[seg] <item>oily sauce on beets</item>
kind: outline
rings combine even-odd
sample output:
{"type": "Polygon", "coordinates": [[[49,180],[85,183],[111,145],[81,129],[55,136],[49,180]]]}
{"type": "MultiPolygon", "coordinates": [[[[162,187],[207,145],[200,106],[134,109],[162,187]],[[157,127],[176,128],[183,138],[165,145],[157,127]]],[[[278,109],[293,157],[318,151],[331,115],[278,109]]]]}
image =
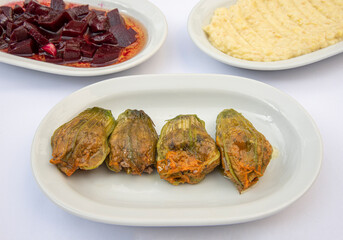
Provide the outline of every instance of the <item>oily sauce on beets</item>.
{"type": "MultiPolygon", "coordinates": [[[[57,63],[56,64],[74,67],[83,68],[88,68],[106,66],[114,65],[120,63],[124,62],[132,58],[138,54],[144,47],[146,43],[147,39],[147,34],[145,29],[142,24],[132,17],[120,13],[121,17],[125,20],[126,27],[127,29],[132,28],[136,33],[136,41],[130,45],[122,49],[118,58],[115,62],[109,64],[107,63],[101,65],[92,66],[90,62],[82,62],[82,56],[80,62],[65,62],[65,61],[57,63]]],[[[35,54],[26,58],[47,62],[44,54],[35,54]]],[[[23,1],[15,1],[5,5],[13,8],[16,5],[23,7],[23,1]]],[[[76,6],[82,5],[74,3],[65,2],[65,10],[76,6]]],[[[89,10],[96,10],[108,12],[110,10],[93,7],[89,6],[89,10]]],[[[50,1],[45,0],[43,1],[39,1],[39,3],[46,6],[50,6],[50,1]]],[[[8,49],[4,49],[0,51],[3,51],[7,52],[8,49]]]]}

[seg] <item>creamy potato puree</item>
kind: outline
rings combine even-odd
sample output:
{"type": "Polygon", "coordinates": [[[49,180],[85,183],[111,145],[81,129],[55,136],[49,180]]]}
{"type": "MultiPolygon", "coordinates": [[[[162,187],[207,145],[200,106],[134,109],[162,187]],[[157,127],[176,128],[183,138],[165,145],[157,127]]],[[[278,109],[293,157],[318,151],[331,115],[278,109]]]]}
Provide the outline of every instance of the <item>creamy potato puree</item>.
{"type": "Polygon", "coordinates": [[[242,59],[256,61],[277,61],[291,58],[318,50],[343,40],[343,0],[238,0],[236,4],[226,8],[218,8],[215,12],[210,24],[204,27],[210,41],[214,47],[231,56],[242,59]]]}

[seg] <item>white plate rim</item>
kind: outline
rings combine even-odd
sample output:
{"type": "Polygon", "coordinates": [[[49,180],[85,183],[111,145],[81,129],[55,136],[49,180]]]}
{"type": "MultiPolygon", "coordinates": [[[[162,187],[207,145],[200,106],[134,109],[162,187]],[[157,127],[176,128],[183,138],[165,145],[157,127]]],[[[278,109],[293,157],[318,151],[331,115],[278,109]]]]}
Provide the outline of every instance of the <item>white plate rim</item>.
{"type": "MultiPolygon", "coordinates": [[[[297,200],[311,187],[319,173],[323,156],[323,146],[320,133],[313,119],[299,103],[291,97],[279,90],[266,84],[254,80],[236,76],[212,74],[161,74],[159,75],[139,75],[114,78],[90,85],[79,90],[73,93],[54,106],[43,119],[38,127],[33,140],[31,152],[31,165],[34,177],[41,189],[48,197],[52,201],[65,210],[75,215],[94,221],[112,224],[134,226],[203,226],[233,224],[251,221],[263,218],[274,214],[282,210],[297,200]],[[189,216],[189,214],[196,214],[192,217],[184,218],[173,215],[171,218],[161,217],[161,214],[172,214],[178,208],[165,209],[115,208],[119,212],[119,216],[106,216],[106,206],[104,207],[99,204],[92,202],[92,207],[97,208],[102,208],[101,211],[81,209],[57,197],[55,193],[49,189],[49,185],[45,180],[40,178],[39,173],[40,169],[35,156],[35,150],[39,141],[39,136],[44,130],[43,126],[56,109],[69,102],[75,97],[81,96],[88,93],[92,89],[99,89],[113,85],[118,86],[118,83],[132,81],[138,84],[133,90],[139,90],[142,86],[149,87],[156,89],[166,89],[171,86],[175,86],[175,89],[184,89],[185,85],[191,89],[194,85],[194,81],[200,82],[200,89],[206,89],[214,87],[208,80],[220,82],[224,84],[226,81],[228,88],[234,82],[240,86],[252,85],[254,90],[264,89],[268,92],[272,92],[281,98],[287,100],[291,107],[296,107],[298,112],[302,114],[312,132],[315,137],[314,146],[314,152],[316,157],[313,161],[312,171],[309,178],[303,180],[301,189],[296,190],[296,194],[285,200],[267,209],[255,211],[249,214],[242,216],[238,215],[233,217],[213,217],[209,212],[217,210],[215,207],[203,208],[182,209],[183,216],[189,216]],[[205,211],[209,217],[205,219],[196,217],[201,211],[205,211]],[[160,85],[153,87],[146,82],[160,82],[160,85]],[[167,84],[165,80],[172,78],[174,82],[167,84]],[[153,215],[151,217],[143,215],[148,212],[153,215]],[[155,216],[158,211],[158,217],[155,216]],[[204,80],[208,81],[205,84],[204,80]],[[138,213],[138,218],[135,217],[138,213]]],[[[129,87],[121,86],[118,92],[121,92],[129,87]]],[[[218,210],[224,211],[228,209],[223,207],[218,210]]],[[[268,203],[273,203],[270,198],[268,203]]],[[[258,200],[257,204],[261,204],[258,200]]]]}
{"type": "MultiPolygon", "coordinates": [[[[280,61],[270,62],[257,62],[240,59],[232,57],[220,51],[210,44],[204,32],[200,37],[199,34],[199,28],[204,27],[199,25],[199,19],[196,20],[196,16],[198,15],[199,8],[207,6],[211,4],[214,6],[219,7],[230,4],[237,1],[235,0],[200,0],[192,9],[188,17],[188,21],[187,25],[188,33],[190,37],[196,46],[203,52],[213,58],[225,64],[241,68],[255,70],[270,71],[283,70],[295,68],[311,64],[325,59],[334,56],[343,52],[343,41],[322,49],[304,55],[289,59],[280,61]],[[208,41],[204,44],[204,38],[208,41]]],[[[215,8],[211,7],[207,7],[208,11],[212,11],[211,14],[212,16],[215,8]]]]}
{"type": "MultiPolygon", "coordinates": [[[[38,71],[60,75],[85,77],[90,76],[97,76],[120,72],[136,66],[144,62],[154,55],[162,46],[166,40],[168,28],[166,18],[159,8],[148,0],[115,0],[117,1],[105,0],[98,1],[92,0],[88,0],[84,1],[78,0],[65,1],[68,2],[82,4],[88,4],[94,7],[100,7],[105,4],[111,6],[119,7],[120,11],[125,13],[131,11],[139,13],[139,17],[131,14],[127,14],[142,23],[143,18],[154,26],[147,26],[143,24],[147,31],[148,32],[152,32],[147,34],[148,37],[146,45],[136,56],[124,62],[117,64],[103,67],[91,68],[79,68],[44,62],[31,59],[10,54],[0,51],[0,62],[3,63],[38,71]],[[145,6],[146,9],[135,9],[130,6],[138,2],[141,6],[145,6]]],[[[0,5],[10,2],[5,0],[1,0],[0,5]]]]}

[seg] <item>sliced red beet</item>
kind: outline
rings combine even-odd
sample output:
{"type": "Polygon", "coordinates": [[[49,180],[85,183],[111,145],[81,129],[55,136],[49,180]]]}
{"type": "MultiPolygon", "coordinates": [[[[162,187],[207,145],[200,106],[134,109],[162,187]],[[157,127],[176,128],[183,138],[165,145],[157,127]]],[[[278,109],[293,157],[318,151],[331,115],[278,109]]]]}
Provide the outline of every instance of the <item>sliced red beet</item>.
{"type": "Polygon", "coordinates": [[[22,56],[31,56],[33,53],[33,42],[31,38],[25,40],[24,41],[18,42],[12,45],[12,46],[8,51],[9,53],[22,56]]]}
{"type": "Polygon", "coordinates": [[[82,21],[87,22],[88,25],[92,19],[96,17],[96,13],[92,10],[93,11],[90,11],[87,15],[82,18],[82,21]]]}
{"type": "Polygon", "coordinates": [[[5,6],[1,6],[0,8],[5,15],[9,20],[9,21],[13,21],[13,9],[11,7],[5,6]]]}
{"type": "Polygon", "coordinates": [[[30,23],[26,22],[25,21],[23,26],[28,30],[29,35],[37,42],[39,46],[44,46],[48,44],[49,42],[49,40],[42,35],[39,31],[36,26],[30,23]]]}
{"type": "Polygon", "coordinates": [[[66,41],[56,41],[58,42],[53,42],[57,50],[57,52],[64,52],[65,47],[66,45],[66,41]]]}
{"type": "Polygon", "coordinates": [[[47,15],[51,13],[52,9],[44,6],[37,8],[35,12],[36,15],[42,16],[47,15]]]}
{"type": "Polygon", "coordinates": [[[8,48],[8,44],[4,39],[0,39],[0,49],[4,49],[8,48]]]}
{"type": "Polygon", "coordinates": [[[15,26],[13,23],[8,21],[6,25],[6,33],[7,37],[10,37],[13,30],[14,30],[15,26]]]}
{"type": "Polygon", "coordinates": [[[37,2],[33,0],[30,0],[25,6],[26,12],[33,14],[42,16],[47,15],[52,11],[52,9],[46,6],[42,5],[37,2]]]}
{"type": "Polygon", "coordinates": [[[93,10],[96,14],[97,15],[102,15],[102,16],[106,15],[106,11],[104,11],[95,9],[93,10]]]}
{"type": "Polygon", "coordinates": [[[44,36],[51,42],[52,41],[56,41],[60,40],[62,33],[62,28],[61,28],[56,32],[50,31],[43,28],[39,28],[39,32],[44,36]]]}
{"type": "Polygon", "coordinates": [[[63,11],[65,8],[65,4],[63,0],[51,0],[50,5],[51,8],[58,11],[63,11]]]}
{"type": "Polygon", "coordinates": [[[66,45],[64,51],[64,57],[65,61],[78,61],[81,57],[80,46],[80,42],[71,40],[70,40],[66,42],[66,45]]]}
{"type": "Polygon", "coordinates": [[[135,36],[136,36],[137,32],[133,29],[130,27],[128,30],[130,33],[131,34],[135,36]]]}
{"type": "Polygon", "coordinates": [[[125,22],[124,20],[119,13],[119,10],[118,9],[114,9],[110,11],[107,14],[108,20],[109,18],[109,23],[111,27],[117,25],[117,24],[121,24],[125,26],[125,22]]]}
{"type": "Polygon", "coordinates": [[[89,58],[92,58],[97,48],[92,44],[90,43],[88,43],[84,42],[86,43],[81,43],[81,52],[82,56],[89,58]]]}
{"type": "Polygon", "coordinates": [[[6,28],[7,23],[9,20],[7,16],[2,12],[0,12],[0,25],[4,28],[6,28]]]}
{"type": "Polygon", "coordinates": [[[28,3],[29,3],[33,0],[25,0],[23,6],[25,9],[27,7],[28,3]]]}
{"type": "Polygon", "coordinates": [[[24,9],[20,6],[16,4],[14,8],[13,9],[13,13],[15,14],[19,14],[17,15],[24,13],[24,9]]]}
{"type": "Polygon", "coordinates": [[[97,45],[106,44],[104,43],[109,44],[116,45],[117,43],[117,41],[113,34],[109,32],[104,32],[106,33],[103,33],[90,37],[89,40],[90,41],[97,45]]]}
{"type": "Polygon", "coordinates": [[[125,26],[118,24],[120,25],[112,26],[109,30],[109,32],[111,32],[117,40],[118,44],[118,46],[122,47],[126,47],[136,41],[136,36],[135,38],[136,33],[131,27],[128,31],[125,26]]]}
{"type": "Polygon", "coordinates": [[[75,37],[83,35],[87,29],[88,25],[87,23],[82,21],[78,21],[72,20],[63,28],[62,35],[64,36],[75,37]]]}
{"type": "Polygon", "coordinates": [[[53,63],[57,63],[55,64],[62,63],[64,62],[63,55],[63,54],[59,57],[54,57],[46,56],[45,58],[46,62],[53,63]]]}
{"type": "Polygon", "coordinates": [[[23,41],[24,40],[29,38],[29,35],[27,30],[24,26],[20,26],[18,27],[14,30],[13,31],[11,35],[10,36],[10,41],[15,42],[23,41]]]}
{"type": "Polygon", "coordinates": [[[69,9],[68,9],[63,12],[64,16],[67,21],[68,22],[72,20],[77,20],[77,17],[74,12],[69,9]]]}
{"type": "Polygon", "coordinates": [[[93,57],[91,64],[95,66],[100,65],[111,63],[114,63],[118,58],[120,54],[121,50],[121,48],[111,45],[102,45],[102,46],[98,48],[93,57]]]}
{"type": "Polygon", "coordinates": [[[50,15],[40,17],[38,21],[38,24],[42,27],[52,31],[56,31],[60,29],[63,25],[71,20],[72,20],[70,14],[66,11],[60,12],[54,11],[49,14],[50,15]]]}
{"type": "Polygon", "coordinates": [[[15,19],[14,24],[18,26],[24,25],[22,24],[26,21],[27,22],[34,23],[36,21],[37,17],[31,14],[24,12],[24,13],[19,16],[19,17],[15,19]]]}
{"type": "Polygon", "coordinates": [[[110,26],[109,27],[109,22],[107,17],[103,15],[97,15],[89,21],[89,25],[92,32],[101,32],[106,31],[108,30],[110,26]]]}
{"type": "Polygon", "coordinates": [[[89,6],[87,5],[79,5],[81,6],[76,6],[70,9],[70,11],[74,13],[75,15],[75,16],[79,17],[83,17],[89,13],[89,6]]]}

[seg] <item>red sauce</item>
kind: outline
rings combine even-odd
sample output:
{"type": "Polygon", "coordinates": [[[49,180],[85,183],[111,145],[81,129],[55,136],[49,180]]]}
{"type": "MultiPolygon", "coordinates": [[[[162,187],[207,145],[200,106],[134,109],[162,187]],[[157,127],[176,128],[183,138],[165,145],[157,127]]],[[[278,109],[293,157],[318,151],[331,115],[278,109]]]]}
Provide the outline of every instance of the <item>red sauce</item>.
{"type": "MultiPolygon", "coordinates": [[[[56,63],[56,64],[74,67],[85,68],[107,66],[116,64],[121,63],[130,59],[137,55],[144,47],[146,43],[147,39],[147,34],[145,28],[135,19],[133,17],[120,14],[125,21],[126,27],[127,29],[131,28],[137,33],[135,37],[136,37],[136,41],[130,45],[122,49],[119,56],[115,62],[102,64],[98,65],[93,65],[89,61],[84,63],[83,58],[76,62],[70,62],[64,61],[56,63]]],[[[32,56],[26,57],[36,60],[42,61],[46,61],[47,54],[43,53],[44,54],[33,54],[32,56]]],[[[20,1],[12,2],[5,5],[13,8],[16,5],[23,7],[24,2],[20,1]]],[[[79,4],[65,2],[65,9],[67,9],[81,5],[79,4]]],[[[44,0],[39,2],[41,5],[50,6],[50,1],[44,0]]],[[[97,10],[104,11],[108,12],[110,10],[102,9],[98,8],[89,6],[89,10],[97,10]]],[[[8,48],[0,50],[8,53],[8,48]]],[[[89,42],[87,38],[84,35],[84,39],[89,42]]]]}

